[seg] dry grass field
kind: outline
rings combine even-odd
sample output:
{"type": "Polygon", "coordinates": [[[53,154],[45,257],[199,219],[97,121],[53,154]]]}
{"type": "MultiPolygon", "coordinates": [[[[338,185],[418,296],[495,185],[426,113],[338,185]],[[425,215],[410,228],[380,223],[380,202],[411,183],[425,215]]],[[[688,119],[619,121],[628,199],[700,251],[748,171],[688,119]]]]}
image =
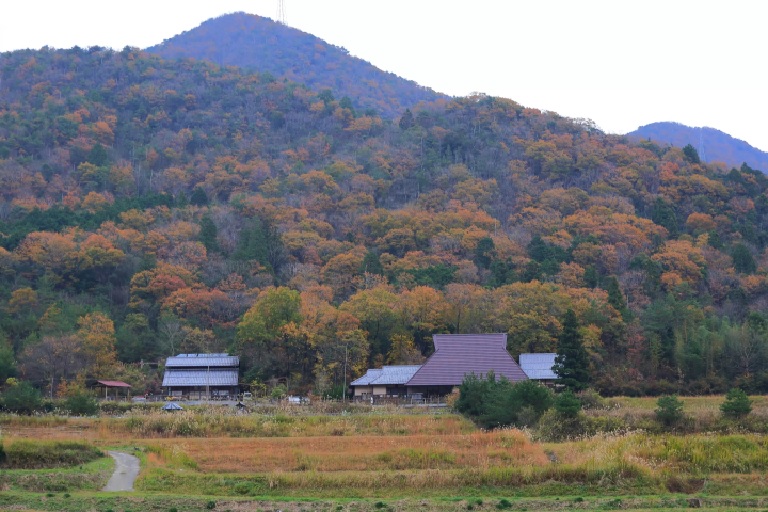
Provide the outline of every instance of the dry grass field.
{"type": "MultiPolygon", "coordinates": [[[[416,414],[392,408],[323,415],[309,408],[276,408],[269,414],[236,414],[230,408],[198,407],[178,413],[132,412],[119,417],[77,418],[0,416],[4,444],[16,439],[85,441],[99,448],[125,448],[141,455],[142,473],[136,484],[139,497],[166,496],[169,500],[187,497],[197,505],[176,510],[195,510],[216,500],[215,510],[258,510],[333,511],[466,510],[590,508],[655,508],[688,506],[688,499],[700,500],[703,507],[768,507],[768,435],[741,432],[725,433],[654,434],[630,430],[554,443],[536,442],[530,433],[513,429],[482,431],[465,419],[449,412],[416,414]],[[275,505],[275,500],[313,500],[311,505],[296,501],[275,505]]],[[[652,417],[656,399],[611,399],[588,414],[643,419],[652,417]]],[[[717,416],[722,397],[682,398],[686,414],[702,424],[717,416]]],[[[759,419],[768,416],[768,403],[755,396],[753,415],[759,419]]],[[[77,493],[77,484],[63,472],[60,484],[77,493]]],[[[20,492],[26,489],[9,480],[0,484],[5,491],[20,492]]],[[[128,506],[123,508],[86,506],[82,510],[139,510],[128,506]]],[[[81,510],[76,508],[52,508],[55,499],[39,510],[81,510]]]]}

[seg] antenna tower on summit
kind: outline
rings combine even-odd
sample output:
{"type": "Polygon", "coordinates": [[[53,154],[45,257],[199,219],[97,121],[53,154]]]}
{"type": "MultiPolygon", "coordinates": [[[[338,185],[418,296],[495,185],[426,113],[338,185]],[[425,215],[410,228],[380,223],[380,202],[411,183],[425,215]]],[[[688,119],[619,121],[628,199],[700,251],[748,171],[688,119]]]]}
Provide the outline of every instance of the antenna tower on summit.
{"type": "Polygon", "coordinates": [[[285,4],[285,0],[278,0],[278,8],[277,19],[278,23],[285,25],[286,25],[285,4]]]}

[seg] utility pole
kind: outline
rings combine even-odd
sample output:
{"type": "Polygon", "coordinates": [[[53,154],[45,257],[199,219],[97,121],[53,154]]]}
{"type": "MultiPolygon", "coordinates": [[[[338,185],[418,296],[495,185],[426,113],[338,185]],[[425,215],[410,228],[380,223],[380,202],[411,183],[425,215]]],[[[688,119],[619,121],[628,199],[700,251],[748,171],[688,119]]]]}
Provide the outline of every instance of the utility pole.
{"type": "Polygon", "coordinates": [[[343,393],[343,402],[346,402],[346,382],[347,374],[346,376],[347,369],[348,349],[348,345],[345,345],[345,359],[344,364],[343,393]]]}

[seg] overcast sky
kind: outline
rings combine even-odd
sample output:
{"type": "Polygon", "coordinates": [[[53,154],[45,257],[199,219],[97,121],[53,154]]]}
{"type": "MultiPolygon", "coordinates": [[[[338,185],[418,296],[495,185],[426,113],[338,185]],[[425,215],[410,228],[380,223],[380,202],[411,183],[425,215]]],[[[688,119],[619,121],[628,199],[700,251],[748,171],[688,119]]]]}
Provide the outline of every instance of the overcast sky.
{"type": "MultiPolygon", "coordinates": [[[[607,133],[625,133],[652,122],[673,121],[692,126],[710,126],[768,152],[768,70],[765,63],[765,18],[761,2],[741,0],[718,1],[648,0],[639,3],[616,0],[392,0],[375,2],[367,0],[283,0],[287,24],[340,47],[378,67],[450,95],[461,96],[476,92],[513,99],[522,105],[552,111],[568,117],[590,118],[607,133]]],[[[70,0],[4,0],[0,12],[0,50],[101,46],[114,48],[151,46],[195,27],[211,17],[241,11],[277,19],[279,0],[130,0],[120,1],[70,0]]]]}

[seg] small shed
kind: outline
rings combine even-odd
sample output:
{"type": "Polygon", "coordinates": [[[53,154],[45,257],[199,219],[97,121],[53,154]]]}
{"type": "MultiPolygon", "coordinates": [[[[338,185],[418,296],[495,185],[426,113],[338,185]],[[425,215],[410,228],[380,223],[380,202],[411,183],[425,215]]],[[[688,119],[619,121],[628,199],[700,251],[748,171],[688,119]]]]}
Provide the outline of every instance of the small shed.
{"type": "Polygon", "coordinates": [[[130,399],[130,392],[131,386],[125,382],[108,380],[97,380],[92,386],[93,388],[98,390],[98,395],[103,396],[105,400],[130,399]],[[112,391],[112,396],[110,396],[110,391],[112,391]]]}
{"type": "Polygon", "coordinates": [[[167,411],[176,411],[183,410],[183,407],[178,404],[179,403],[173,402],[169,402],[162,406],[162,410],[167,411]]]}

